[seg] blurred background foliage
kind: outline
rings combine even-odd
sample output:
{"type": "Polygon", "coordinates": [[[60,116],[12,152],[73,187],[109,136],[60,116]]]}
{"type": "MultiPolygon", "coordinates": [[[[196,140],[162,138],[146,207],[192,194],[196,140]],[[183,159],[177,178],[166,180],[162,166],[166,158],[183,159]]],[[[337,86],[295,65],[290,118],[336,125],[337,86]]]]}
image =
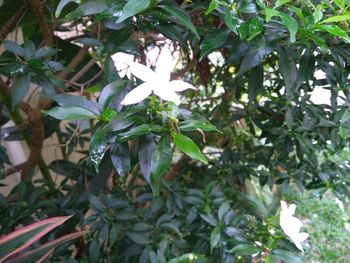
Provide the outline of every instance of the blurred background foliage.
{"type": "Polygon", "coordinates": [[[315,199],[327,193],[346,203],[349,193],[349,133],[350,129],[349,94],[349,0],[307,0],[303,1],[273,0],[222,0],[202,1],[118,0],[112,1],[38,0],[16,1],[4,0],[0,8],[0,39],[4,50],[0,56],[1,124],[14,123],[1,128],[1,141],[26,141],[30,150],[28,158],[23,164],[11,164],[4,146],[0,148],[1,173],[4,178],[17,172],[21,172],[21,182],[7,195],[0,194],[0,235],[39,219],[62,215],[75,215],[62,228],[52,233],[43,242],[77,229],[90,230],[83,240],[77,241],[74,246],[58,247],[49,262],[303,262],[336,262],[348,260],[346,253],[348,213],[337,208],[333,201],[315,199]],[[120,101],[139,81],[118,74],[111,56],[119,51],[134,56],[136,61],[146,65],[148,51],[155,49],[172,49],[178,61],[171,78],[190,82],[199,89],[183,92],[182,105],[164,102],[153,96],[138,105],[121,106],[120,101]],[[311,235],[306,244],[307,252],[301,255],[279,227],[279,203],[281,199],[297,203],[297,214],[305,219],[306,229],[311,235]],[[56,136],[60,157],[48,164],[42,154],[43,140],[56,136]],[[5,40],[8,34],[20,27],[25,42],[5,40]],[[37,87],[38,102],[33,102],[30,90],[31,85],[37,87]],[[319,103],[320,90],[327,91],[329,101],[319,103]],[[82,158],[74,162],[72,156],[78,152],[82,158]],[[55,181],[57,173],[64,179],[55,181]]]}

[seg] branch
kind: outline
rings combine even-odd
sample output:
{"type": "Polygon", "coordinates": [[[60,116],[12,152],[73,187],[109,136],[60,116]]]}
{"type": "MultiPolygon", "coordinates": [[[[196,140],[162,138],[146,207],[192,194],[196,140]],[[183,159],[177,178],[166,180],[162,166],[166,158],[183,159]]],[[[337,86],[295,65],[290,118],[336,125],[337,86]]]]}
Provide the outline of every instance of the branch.
{"type": "Polygon", "coordinates": [[[52,46],[54,42],[54,33],[52,29],[51,29],[47,20],[45,16],[44,9],[44,1],[38,0],[28,0],[28,1],[32,8],[37,18],[37,20],[42,31],[43,36],[45,45],[50,46],[52,46]]]}
{"type": "Polygon", "coordinates": [[[22,18],[28,10],[28,5],[24,5],[17,10],[14,14],[2,27],[0,31],[0,40],[4,40],[7,36],[9,33],[13,31],[17,24],[22,18]]]}

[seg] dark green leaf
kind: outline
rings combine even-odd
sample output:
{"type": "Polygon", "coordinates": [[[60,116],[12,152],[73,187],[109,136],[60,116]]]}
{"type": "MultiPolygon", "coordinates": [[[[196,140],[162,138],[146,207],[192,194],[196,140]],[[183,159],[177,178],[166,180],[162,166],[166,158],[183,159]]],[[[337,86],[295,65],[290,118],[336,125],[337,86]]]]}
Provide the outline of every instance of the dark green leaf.
{"type": "Polygon", "coordinates": [[[143,11],[148,8],[151,2],[151,0],[129,0],[123,8],[121,14],[122,15],[118,17],[117,23],[120,23],[129,18],[143,11]]]}
{"type": "Polygon", "coordinates": [[[161,137],[156,146],[155,150],[152,155],[151,162],[151,185],[155,195],[157,196],[159,195],[160,187],[160,182],[162,177],[166,170],[170,167],[172,160],[172,149],[170,144],[165,136],[161,137]]]}
{"type": "Polygon", "coordinates": [[[12,107],[14,107],[25,97],[28,92],[30,86],[31,80],[31,73],[26,73],[26,74],[15,77],[13,82],[12,99],[12,107]]]}
{"type": "Polygon", "coordinates": [[[122,92],[127,82],[123,80],[118,80],[108,84],[108,85],[103,88],[99,98],[98,102],[102,110],[104,110],[109,104],[113,97],[122,92]]]}
{"type": "Polygon", "coordinates": [[[110,147],[111,157],[114,167],[117,172],[120,176],[126,176],[128,173],[131,167],[130,165],[129,148],[127,143],[112,143],[110,147]]]}
{"type": "Polygon", "coordinates": [[[68,4],[72,2],[79,3],[79,1],[77,0],[60,0],[60,1],[56,9],[55,13],[55,17],[58,18],[62,11],[64,7],[68,4]]]}
{"type": "Polygon", "coordinates": [[[94,165],[97,172],[100,163],[102,160],[107,149],[107,134],[105,129],[101,128],[101,129],[96,130],[92,136],[90,141],[90,145],[89,152],[90,158],[94,165]]]}
{"type": "Polygon", "coordinates": [[[252,255],[262,251],[262,249],[256,246],[249,244],[239,244],[232,249],[226,252],[232,253],[236,253],[240,255],[252,255]]]}
{"type": "Polygon", "coordinates": [[[67,20],[71,20],[81,16],[85,16],[97,14],[101,13],[108,8],[107,2],[104,0],[95,1],[89,0],[91,1],[88,1],[79,5],[77,9],[76,9],[72,12],[66,15],[65,17],[67,20]]]}
{"type": "Polygon", "coordinates": [[[256,100],[257,95],[263,91],[263,86],[264,76],[263,65],[259,65],[249,72],[248,79],[248,98],[250,103],[251,103],[256,100]]]}
{"type": "Polygon", "coordinates": [[[148,134],[152,132],[159,132],[163,131],[163,130],[162,126],[154,124],[145,124],[135,127],[128,131],[121,133],[118,134],[118,141],[123,142],[136,138],[142,135],[148,134]]]}
{"type": "Polygon", "coordinates": [[[149,135],[141,139],[140,142],[138,156],[141,170],[146,181],[151,185],[152,183],[151,179],[152,165],[152,160],[153,152],[155,151],[156,145],[153,136],[149,135]]]}
{"type": "Polygon", "coordinates": [[[287,263],[302,263],[303,261],[300,257],[295,254],[291,252],[280,249],[274,249],[271,254],[278,258],[282,260],[287,263]]]}
{"type": "Polygon", "coordinates": [[[210,252],[212,255],[213,249],[217,247],[221,238],[221,231],[219,226],[215,227],[211,233],[210,238],[210,251],[212,252],[210,252]]]}
{"type": "Polygon", "coordinates": [[[190,30],[195,34],[198,39],[199,37],[196,28],[193,24],[189,15],[181,8],[177,5],[168,3],[164,3],[158,6],[173,16],[174,20],[181,24],[190,30]]]}
{"type": "Polygon", "coordinates": [[[15,42],[7,40],[6,40],[2,43],[5,48],[6,49],[11,52],[19,56],[24,57],[25,53],[25,52],[24,48],[19,45],[15,42]]]}
{"type": "Polygon", "coordinates": [[[224,45],[230,33],[230,30],[224,29],[220,29],[212,32],[208,34],[201,44],[200,48],[201,50],[200,60],[201,60],[206,56],[217,49],[224,45]]]}
{"type": "Polygon", "coordinates": [[[56,101],[60,106],[67,107],[78,107],[83,108],[92,112],[96,114],[98,116],[101,112],[99,105],[95,102],[88,100],[85,98],[81,96],[72,95],[68,94],[49,94],[48,97],[56,101]]]}
{"type": "Polygon", "coordinates": [[[100,117],[99,116],[92,112],[83,108],[79,107],[55,107],[51,109],[43,112],[47,115],[49,115],[57,119],[66,120],[82,120],[93,119],[97,119],[100,117]]]}

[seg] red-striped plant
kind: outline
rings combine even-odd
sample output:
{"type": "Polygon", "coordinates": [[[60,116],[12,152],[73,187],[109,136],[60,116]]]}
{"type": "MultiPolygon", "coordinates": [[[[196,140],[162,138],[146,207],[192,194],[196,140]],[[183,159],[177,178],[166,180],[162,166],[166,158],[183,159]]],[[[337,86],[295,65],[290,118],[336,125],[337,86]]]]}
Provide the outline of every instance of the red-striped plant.
{"type": "Polygon", "coordinates": [[[83,235],[85,232],[78,232],[70,234],[49,242],[35,249],[20,253],[27,249],[32,245],[39,240],[49,232],[62,224],[72,216],[64,216],[62,217],[56,217],[42,220],[17,230],[0,238],[0,263],[7,262],[43,262],[46,258],[50,256],[56,247],[67,242],[75,239],[83,235]]]}

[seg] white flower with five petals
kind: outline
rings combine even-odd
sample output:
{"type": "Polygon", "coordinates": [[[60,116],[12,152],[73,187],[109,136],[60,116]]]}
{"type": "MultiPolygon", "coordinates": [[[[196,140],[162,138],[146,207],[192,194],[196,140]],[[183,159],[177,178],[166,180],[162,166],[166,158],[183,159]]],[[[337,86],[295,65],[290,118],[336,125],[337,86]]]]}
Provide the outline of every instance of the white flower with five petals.
{"type": "Polygon", "coordinates": [[[296,206],[295,204],[291,204],[288,208],[287,202],[281,201],[280,223],[280,225],[285,234],[290,238],[299,250],[303,251],[303,247],[302,247],[301,243],[309,237],[309,234],[304,232],[300,232],[300,230],[303,224],[299,219],[294,216],[293,216],[295,212],[296,206]]]}
{"type": "Polygon", "coordinates": [[[153,93],[158,96],[162,99],[166,101],[170,101],[178,105],[180,104],[180,97],[176,92],[183,91],[187,89],[195,89],[192,85],[186,82],[180,80],[176,80],[170,81],[171,72],[163,72],[160,70],[156,72],[145,66],[141,64],[133,62],[129,65],[131,73],[136,77],[145,82],[138,86],[129,92],[125,97],[121,103],[123,105],[127,105],[134,104],[138,103],[146,98],[153,93]]]}

